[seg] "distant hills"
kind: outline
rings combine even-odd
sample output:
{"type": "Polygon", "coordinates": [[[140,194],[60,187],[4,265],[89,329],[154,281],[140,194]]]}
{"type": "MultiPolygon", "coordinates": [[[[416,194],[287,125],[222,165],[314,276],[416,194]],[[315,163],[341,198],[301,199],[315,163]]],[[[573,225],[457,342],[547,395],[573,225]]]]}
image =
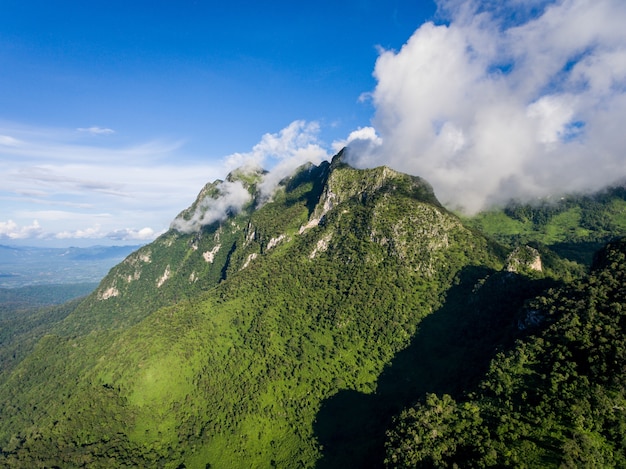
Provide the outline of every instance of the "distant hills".
{"type": "Polygon", "coordinates": [[[263,171],[237,170],[224,180],[206,184],[191,207],[181,212],[169,231],[116,264],[87,298],[7,319],[7,333],[0,336],[0,464],[9,467],[333,468],[360,467],[538,467],[579,467],[600,462],[608,467],[625,461],[619,430],[625,428],[622,331],[624,242],[616,239],[596,255],[591,248],[626,233],[622,224],[624,196],[618,191],[560,204],[515,205],[466,220],[441,207],[427,181],[383,167],[358,171],[343,162],[341,152],[330,162],[304,166],[282,181],[270,198],[263,190],[263,171]]]}
{"type": "Polygon", "coordinates": [[[109,269],[120,262],[129,254],[139,248],[139,246],[96,246],[84,248],[73,247],[63,248],[21,247],[16,246],[0,245],[0,288],[12,288],[33,285],[88,283],[98,282],[108,273],[109,269]]]}

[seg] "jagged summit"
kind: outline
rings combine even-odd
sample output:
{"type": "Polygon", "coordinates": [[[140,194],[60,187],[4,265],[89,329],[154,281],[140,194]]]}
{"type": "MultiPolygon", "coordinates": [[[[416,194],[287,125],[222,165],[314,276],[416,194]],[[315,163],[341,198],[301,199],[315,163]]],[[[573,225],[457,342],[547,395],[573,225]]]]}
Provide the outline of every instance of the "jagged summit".
{"type": "Polygon", "coordinates": [[[366,170],[357,170],[345,162],[345,148],[333,157],[330,163],[325,161],[318,165],[307,163],[296,169],[293,174],[280,180],[274,187],[264,179],[270,172],[257,167],[241,167],[229,173],[225,180],[218,180],[206,184],[190,207],[182,211],[171,224],[170,228],[187,234],[199,231],[203,227],[223,220],[247,208],[254,210],[273,196],[274,192],[284,190],[295,183],[299,184],[306,180],[321,179],[327,187],[322,192],[325,202],[338,197],[343,200],[355,196],[364,197],[380,191],[403,191],[415,198],[441,207],[430,185],[421,178],[401,173],[384,166],[366,170]]]}

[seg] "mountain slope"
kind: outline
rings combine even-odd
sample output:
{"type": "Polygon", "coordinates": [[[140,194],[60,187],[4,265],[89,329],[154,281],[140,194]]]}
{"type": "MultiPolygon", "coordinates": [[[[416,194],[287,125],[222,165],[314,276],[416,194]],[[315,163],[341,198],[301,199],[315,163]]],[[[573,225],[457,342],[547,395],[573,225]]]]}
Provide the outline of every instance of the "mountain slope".
{"type": "Polygon", "coordinates": [[[0,461],[18,467],[45,465],[104,467],[127,465],[174,467],[311,467],[324,455],[314,425],[323,402],[339,392],[375,393],[382,370],[410,341],[422,320],[444,304],[448,289],[465,278],[460,274],[475,265],[483,277],[503,267],[505,253],[440,206],[426,181],[384,168],[357,170],[343,164],[339,155],[330,163],[304,167],[283,182],[270,200],[261,189],[261,173],[239,172],[205,187],[194,205],[181,214],[168,233],[134,253],[109,273],[97,290],[41,340],[33,352],[20,363],[0,387],[0,461]],[[234,186],[243,187],[251,196],[238,206],[224,203],[234,186]]]}
{"type": "Polygon", "coordinates": [[[626,235],[626,186],[615,186],[590,194],[572,194],[561,197],[556,200],[547,199],[525,204],[512,202],[501,209],[492,209],[465,220],[467,224],[476,228],[504,244],[516,245],[532,242],[547,246],[560,256],[588,267],[592,264],[593,254],[614,237],[626,235]]]}
{"type": "Polygon", "coordinates": [[[626,298],[626,240],[622,239],[608,244],[596,256],[592,272],[587,278],[541,296],[527,307],[527,323],[534,331],[528,339],[518,343],[510,352],[497,355],[476,392],[457,400],[446,394],[430,394],[422,403],[405,410],[389,433],[387,460],[389,467],[452,467],[456,464],[471,467],[624,467],[626,463],[624,432],[626,428],[626,370],[623,365],[626,358],[625,324],[626,298]]]}

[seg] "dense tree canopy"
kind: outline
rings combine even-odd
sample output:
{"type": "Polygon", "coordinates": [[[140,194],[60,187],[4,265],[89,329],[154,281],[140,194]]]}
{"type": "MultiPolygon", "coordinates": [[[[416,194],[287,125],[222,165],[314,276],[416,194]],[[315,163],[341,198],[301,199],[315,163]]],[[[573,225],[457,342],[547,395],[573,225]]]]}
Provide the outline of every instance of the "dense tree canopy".
{"type": "Polygon", "coordinates": [[[423,402],[404,411],[388,434],[386,463],[391,467],[453,467],[457,462],[465,467],[623,467],[626,463],[626,365],[626,241],[622,239],[611,243],[596,256],[593,270],[587,278],[537,298],[527,307],[527,314],[542,317],[533,334],[506,353],[499,354],[493,361],[486,376],[476,391],[457,401],[448,396],[429,395],[423,402]]]}

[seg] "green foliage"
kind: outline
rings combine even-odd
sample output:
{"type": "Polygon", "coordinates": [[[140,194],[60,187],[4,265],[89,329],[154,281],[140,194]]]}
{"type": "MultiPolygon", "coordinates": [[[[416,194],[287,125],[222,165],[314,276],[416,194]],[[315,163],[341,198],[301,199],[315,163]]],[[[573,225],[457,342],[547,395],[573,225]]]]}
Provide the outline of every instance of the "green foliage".
{"type": "Polygon", "coordinates": [[[623,366],[626,356],[626,240],[620,240],[610,244],[595,258],[594,269],[588,278],[538,298],[528,306],[527,313],[542,317],[541,321],[531,321],[536,332],[507,353],[500,353],[493,361],[486,376],[476,391],[461,403],[444,398],[429,397],[427,401],[404,412],[390,432],[387,447],[387,463],[391,466],[406,464],[427,467],[451,467],[458,463],[471,467],[623,467],[626,463],[626,448],[623,437],[626,426],[626,370],[623,366]],[[426,430],[440,427],[442,436],[437,438],[426,430]],[[467,430],[475,436],[468,440],[459,428],[467,430]],[[472,409],[464,412],[458,409],[472,409]]]}
{"type": "MultiPolygon", "coordinates": [[[[228,181],[241,181],[254,197],[241,212],[187,235],[171,230],[115,267],[87,299],[52,309],[32,310],[0,331],[0,465],[11,467],[377,467],[385,460],[390,467],[452,467],[527,466],[602,467],[624,465],[625,401],[622,366],[626,353],[623,330],[625,268],[623,242],[599,253],[592,276],[563,288],[559,283],[582,275],[578,263],[563,261],[554,251],[563,243],[596,242],[610,230],[626,228],[617,214],[608,225],[590,214],[594,210],[621,211],[619,193],[560,206],[522,207],[476,218],[471,229],[440,206],[427,182],[384,168],[353,170],[337,157],[331,163],[302,167],[268,200],[257,188],[262,172],[232,172],[228,181]],[[515,247],[516,272],[502,271],[512,250],[485,238],[478,229],[506,227],[500,239],[515,247]],[[539,253],[543,270],[530,269],[539,253]]],[[[207,185],[182,217],[190,216],[205,197],[219,197],[219,181],[207,185]]]]}
{"type": "Polygon", "coordinates": [[[593,255],[603,244],[616,236],[626,236],[626,190],[622,187],[614,187],[594,194],[580,195],[572,195],[553,201],[539,201],[533,204],[522,204],[513,202],[502,209],[491,210],[466,219],[467,223],[500,242],[512,246],[534,242],[548,247],[560,256],[585,266],[590,266],[593,255]]]}
{"type": "MultiPolygon", "coordinates": [[[[31,352],[40,339],[73,312],[80,303],[80,298],[57,306],[41,307],[5,312],[0,321],[0,384],[6,379],[17,364],[31,352]]],[[[27,288],[26,292],[40,291],[38,286],[33,289],[27,288]]],[[[39,297],[34,301],[41,301],[43,297],[39,297]]],[[[35,299],[29,295],[29,300],[35,299]]],[[[53,298],[59,298],[55,294],[53,298]]]]}
{"type": "Polygon", "coordinates": [[[56,284],[27,286],[18,288],[0,288],[0,320],[18,316],[20,315],[21,311],[28,310],[38,307],[61,304],[73,299],[88,295],[96,288],[97,284],[93,283],[81,283],[79,284],[56,284]]]}
{"type": "Polygon", "coordinates": [[[17,364],[31,352],[39,340],[73,312],[82,300],[78,297],[83,296],[94,290],[96,284],[60,284],[58,285],[36,285],[10,289],[0,289],[0,384],[4,381],[17,364]]]}
{"type": "MultiPolygon", "coordinates": [[[[483,426],[479,406],[468,402],[459,404],[447,394],[440,398],[433,394],[428,394],[424,404],[409,408],[401,414],[399,423],[390,435],[389,451],[385,463],[389,466],[401,468],[437,468],[452,467],[456,464],[462,465],[472,460],[481,458],[485,440],[488,440],[488,434],[483,426]]],[[[494,456],[489,454],[488,459],[494,456]]]]}

